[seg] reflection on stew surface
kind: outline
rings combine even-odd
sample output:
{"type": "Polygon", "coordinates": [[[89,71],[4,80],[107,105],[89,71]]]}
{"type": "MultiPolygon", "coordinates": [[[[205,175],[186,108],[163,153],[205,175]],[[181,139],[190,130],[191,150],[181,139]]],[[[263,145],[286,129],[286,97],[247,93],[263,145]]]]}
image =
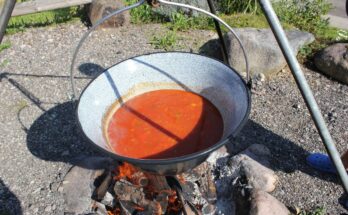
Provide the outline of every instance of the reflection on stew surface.
{"type": "Polygon", "coordinates": [[[194,93],[177,90],[159,90],[146,93],[135,97],[126,102],[111,116],[107,129],[107,137],[110,145],[117,154],[127,157],[136,158],[143,158],[160,159],[171,158],[191,154],[207,148],[215,144],[221,139],[223,131],[223,121],[221,115],[215,106],[208,100],[194,93]]]}

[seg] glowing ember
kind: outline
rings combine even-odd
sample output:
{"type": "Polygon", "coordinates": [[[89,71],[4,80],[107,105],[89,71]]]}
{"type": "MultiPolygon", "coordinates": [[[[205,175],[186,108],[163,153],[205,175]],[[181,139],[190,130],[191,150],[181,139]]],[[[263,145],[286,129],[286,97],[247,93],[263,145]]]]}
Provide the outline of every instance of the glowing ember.
{"type": "MultiPolygon", "coordinates": [[[[179,214],[183,209],[183,205],[175,190],[170,187],[167,180],[164,176],[153,175],[149,173],[144,172],[128,163],[123,163],[113,171],[115,175],[113,179],[115,182],[114,189],[116,193],[116,197],[119,202],[115,208],[107,208],[108,212],[108,215],[118,215],[123,214],[124,210],[143,212],[153,211],[151,213],[160,215],[163,214],[163,209],[166,215],[179,214]],[[128,182],[119,182],[125,180],[128,182]]],[[[185,179],[181,176],[178,182],[185,183],[185,179]]]]}
{"type": "Polygon", "coordinates": [[[173,194],[168,197],[168,204],[169,202],[167,212],[170,214],[178,214],[182,209],[182,205],[178,198],[176,191],[173,191],[173,194]]]}
{"type": "Polygon", "coordinates": [[[116,171],[117,173],[115,177],[115,180],[125,179],[125,178],[129,180],[132,176],[132,175],[138,171],[134,166],[128,163],[122,163],[124,164],[120,165],[116,171]]]}

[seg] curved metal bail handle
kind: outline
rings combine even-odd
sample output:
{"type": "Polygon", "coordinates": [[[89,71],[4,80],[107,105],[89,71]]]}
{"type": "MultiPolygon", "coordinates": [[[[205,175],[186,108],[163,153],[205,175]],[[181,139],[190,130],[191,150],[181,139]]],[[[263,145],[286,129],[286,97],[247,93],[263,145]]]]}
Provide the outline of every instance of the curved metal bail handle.
{"type": "Polygon", "coordinates": [[[251,77],[249,67],[249,61],[246,53],[245,48],[240,38],[232,28],[227,23],[217,16],[216,15],[204,10],[203,9],[188,5],[180,3],[165,1],[167,0],[157,0],[159,3],[176,6],[190,9],[203,13],[213,18],[225,26],[234,36],[237,40],[241,48],[245,59],[246,67],[246,74],[247,84],[250,88],[251,84],[251,77]]]}
{"type": "Polygon", "coordinates": [[[82,37],[79,42],[74,52],[71,64],[70,71],[70,78],[72,94],[72,100],[77,100],[77,96],[76,88],[74,80],[73,73],[75,65],[76,57],[77,59],[77,54],[79,53],[80,49],[85,41],[92,32],[99,26],[107,20],[114,16],[115,16],[124,12],[130,10],[139,6],[143,4],[146,0],[140,0],[140,1],[134,4],[123,8],[119,10],[115,11],[99,20],[96,24],[89,29],[82,37]]]}
{"type": "MultiPolygon", "coordinates": [[[[77,46],[73,55],[72,61],[70,69],[70,79],[72,91],[72,100],[76,100],[77,99],[76,92],[76,88],[74,80],[73,73],[75,65],[75,62],[80,49],[87,38],[95,29],[107,20],[111,18],[112,17],[137,7],[143,4],[146,0],[141,0],[133,5],[132,5],[113,12],[110,14],[101,19],[84,34],[80,40],[77,46]]],[[[244,46],[241,41],[239,37],[231,27],[225,22],[221,19],[215,15],[202,9],[192,6],[179,3],[164,1],[166,0],[156,0],[159,2],[165,4],[177,6],[191,9],[205,14],[215,19],[225,26],[235,37],[240,45],[243,52],[246,64],[246,72],[247,76],[246,77],[248,86],[250,86],[251,82],[249,67],[249,63],[244,46]]]]}

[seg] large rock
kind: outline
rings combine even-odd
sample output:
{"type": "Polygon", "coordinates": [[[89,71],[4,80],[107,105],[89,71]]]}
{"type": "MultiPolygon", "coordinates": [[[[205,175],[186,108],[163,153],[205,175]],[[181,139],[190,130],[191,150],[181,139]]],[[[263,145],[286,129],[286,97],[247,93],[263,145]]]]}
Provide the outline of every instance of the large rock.
{"type": "Polygon", "coordinates": [[[251,204],[250,215],[287,215],[291,214],[290,212],[285,205],[272,196],[266,192],[258,190],[259,191],[256,190],[252,193],[251,198],[251,204]]]}
{"type": "Polygon", "coordinates": [[[63,180],[62,185],[59,189],[63,194],[66,206],[66,212],[74,212],[78,214],[86,213],[91,212],[91,207],[92,201],[91,197],[93,192],[93,188],[91,186],[91,182],[95,172],[94,170],[85,169],[77,166],[74,166],[65,177],[64,182],[63,180]]]}
{"type": "MultiPolygon", "coordinates": [[[[269,29],[263,29],[246,28],[242,29],[234,29],[239,36],[245,47],[249,60],[250,70],[253,76],[262,73],[267,76],[281,71],[286,65],[286,61],[281,51],[271,30],[269,29]]],[[[245,73],[246,70],[244,57],[239,44],[235,38],[230,32],[226,36],[226,40],[230,62],[231,66],[237,70],[238,72],[245,73]]],[[[286,33],[294,53],[297,54],[299,50],[303,45],[308,44],[314,41],[314,36],[310,33],[294,30],[292,31],[287,31],[286,33]]]]}
{"type": "MultiPolygon", "coordinates": [[[[156,12],[162,15],[170,17],[171,15],[176,13],[178,12],[182,12],[187,15],[192,16],[196,16],[200,15],[200,13],[192,10],[190,9],[179,7],[163,5],[161,5],[161,7],[155,9],[156,12]]],[[[198,7],[205,10],[210,11],[209,5],[208,4],[206,0],[174,0],[175,1],[174,2],[186,4],[193,6],[198,7]]],[[[173,1],[173,0],[171,0],[169,1],[173,1]]]]}
{"type": "Polygon", "coordinates": [[[320,71],[333,78],[337,80],[346,84],[348,84],[348,43],[337,43],[326,48],[317,54],[314,61],[316,66],[320,71]]]}
{"type": "MultiPolygon", "coordinates": [[[[95,25],[97,21],[115,11],[116,10],[121,9],[125,6],[122,1],[123,0],[93,0],[93,1],[90,6],[88,15],[92,24],[95,25]]],[[[118,27],[126,25],[130,23],[130,16],[129,11],[127,11],[123,13],[112,17],[101,25],[101,27],[107,28],[112,27],[118,27]]]]}
{"type": "Polygon", "coordinates": [[[112,159],[101,157],[87,157],[79,159],[77,162],[80,166],[76,166],[72,167],[65,177],[58,190],[62,193],[66,206],[65,211],[68,213],[84,214],[88,214],[91,210],[92,199],[92,195],[95,188],[93,184],[96,178],[102,175],[105,169],[110,170],[115,168],[117,164],[112,159]]]}
{"type": "Polygon", "coordinates": [[[231,161],[232,166],[237,167],[242,175],[245,175],[248,183],[251,187],[253,189],[261,190],[267,192],[272,192],[276,187],[278,179],[274,171],[269,168],[270,164],[266,156],[270,155],[269,154],[269,150],[263,145],[257,144],[253,145],[243,152],[233,157],[231,161]]]}

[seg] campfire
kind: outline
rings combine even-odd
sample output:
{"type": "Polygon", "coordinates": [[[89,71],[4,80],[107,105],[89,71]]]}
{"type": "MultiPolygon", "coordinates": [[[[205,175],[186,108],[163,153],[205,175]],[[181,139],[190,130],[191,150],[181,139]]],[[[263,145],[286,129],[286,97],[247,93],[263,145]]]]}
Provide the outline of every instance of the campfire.
{"type": "Polygon", "coordinates": [[[121,163],[114,169],[110,171],[105,170],[100,176],[95,179],[94,183],[95,189],[92,197],[93,201],[93,209],[97,214],[116,215],[126,215],[130,214],[153,215],[190,214],[188,215],[215,214],[216,208],[215,204],[217,200],[217,194],[213,177],[209,164],[206,162],[192,170],[182,174],[174,176],[161,176],[145,172],[127,163],[121,163]]]}

